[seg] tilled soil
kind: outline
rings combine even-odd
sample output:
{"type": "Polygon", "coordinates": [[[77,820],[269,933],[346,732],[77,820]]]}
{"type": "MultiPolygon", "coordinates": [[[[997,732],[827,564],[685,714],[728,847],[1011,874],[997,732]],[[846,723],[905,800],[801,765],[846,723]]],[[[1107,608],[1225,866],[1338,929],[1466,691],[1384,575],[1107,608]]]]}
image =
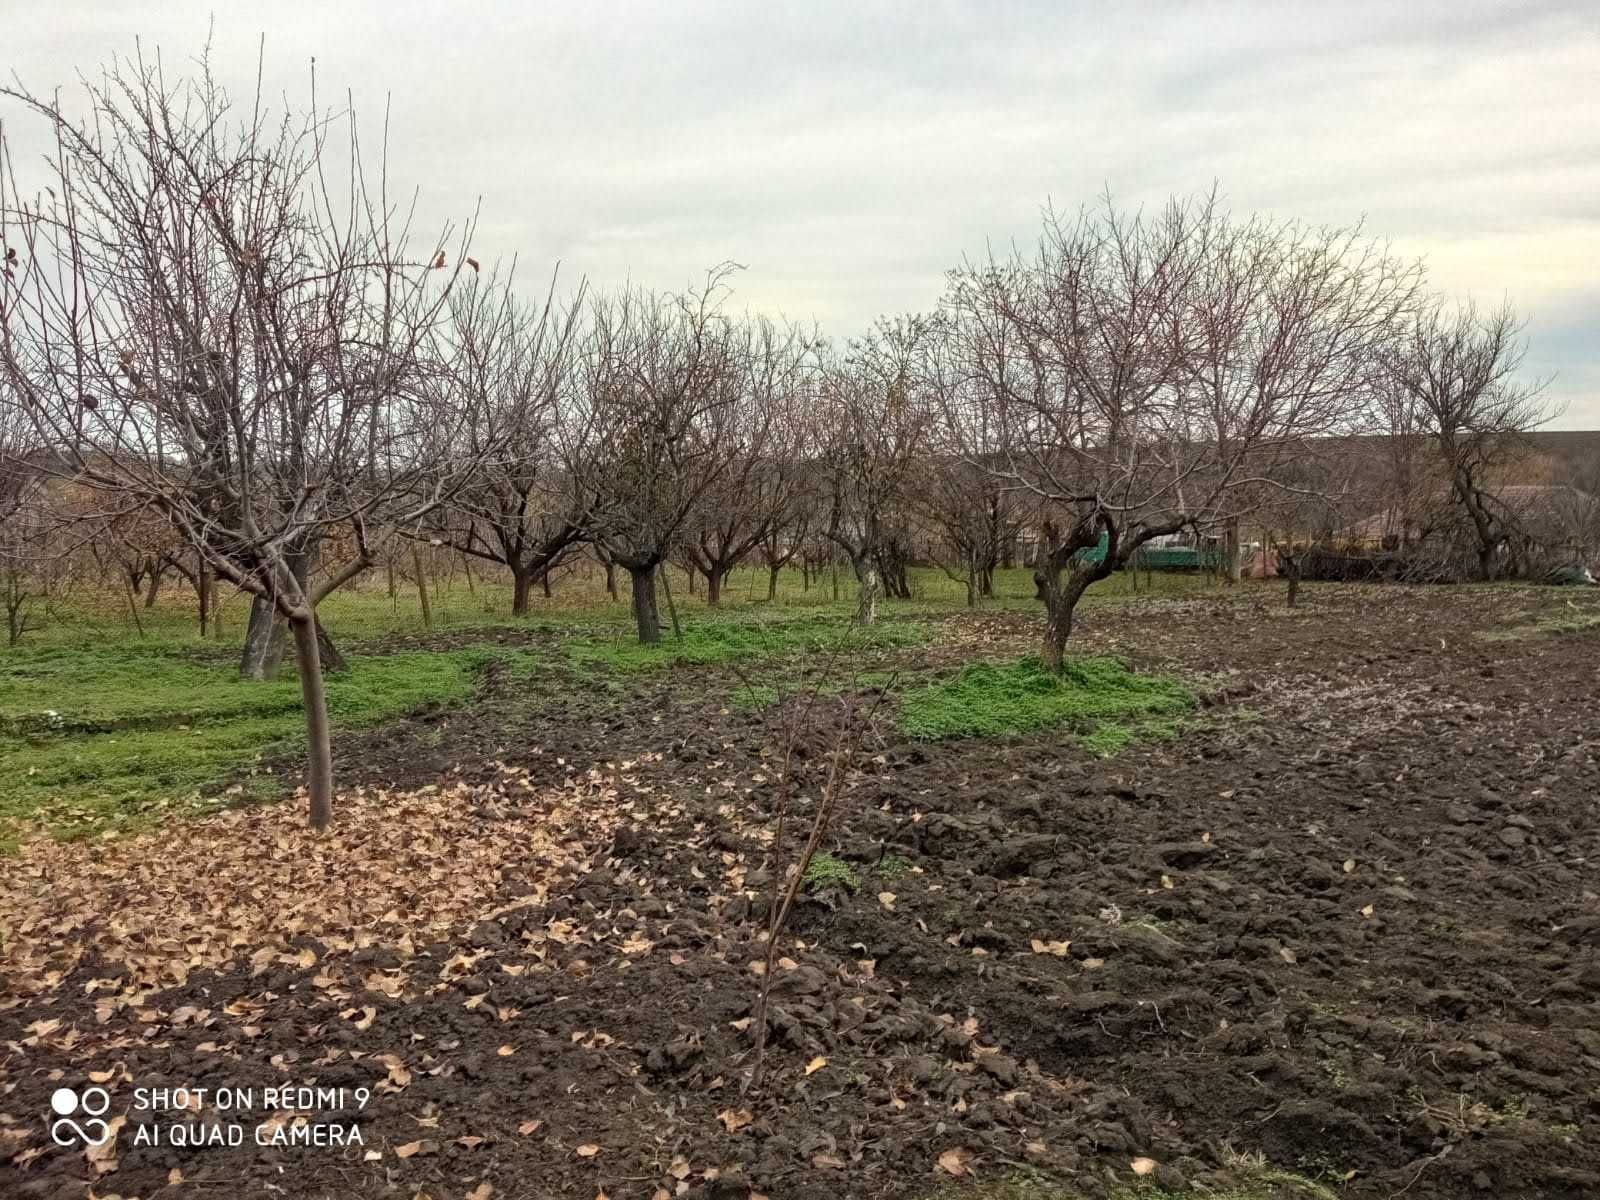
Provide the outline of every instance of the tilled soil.
{"type": "MultiPolygon", "coordinates": [[[[1594,1197],[1600,1189],[1600,732],[1600,637],[1589,633],[1495,637],[1562,598],[1517,591],[1314,587],[1294,614],[1265,593],[1093,610],[1081,641],[1191,678],[1209,705],[1189,734],[1099,762],[1055,732],[1003,742],[908,743],[884,709],[853,762],[827,850],[850,865],[854,881],[804,895],[779,937],[762,1086],[746,1092],[768,903],[781,716],[726,704],[732,677],[689,670],[624,682],[618,692],[496,679],[475,707],[349,738],[343,756],[379,807],[392,789],[445,780],[461,807],[428,805],[431,839],[456,838],[485,881],[479,919],[425,920],[436,897],[471,900],[439,854],[420,857],[382,922],[332,933],[307,926],[268,957],[241,931],[237,957],[97,1014],[94,999],[132,978],[121,945],[77,928],[31,930],[65,964],[57,980],[31,972],[0,990],[0,1195],[387,1197],[930,1197],[946,1185],[1036,1172],[1087,1198],[1134,1181],[1133,1161],[1169,1192],[1262,1178],[1261,1159],[1348,1197],[1594,1197]],[[133,1145],[136,1128],[175,1120],[132,1108],[133,1088],[183,1085],[375,1088],[364,1108],[297,1110],[304,1126],[360,1126],[361,1146],[201,1148],[133,1145]],[[106,1071],[120,1131],[112,1170],[45,1137],[51,1090],[83,1083],[106,1071]],[[493,849],[560,813],[560,858],[533,887],[493,849]]],[[[872,695],[820,699],[800,748],[801,791],[789,828],[809,818],[841,706],[870,710],[872,695]]],[[[1033,622],[1005,615],[954,619],[950,635],[998,653],[1026,649],[1033,622]]],[[[199,1125],[244,1118],[205,1108],[176,1118],[199,1125]]],[[[155,902],[131,889],[105,899],[131,911],[155,902]]],[[[264,860],[297,851],[261,834],[264,860]]]]}

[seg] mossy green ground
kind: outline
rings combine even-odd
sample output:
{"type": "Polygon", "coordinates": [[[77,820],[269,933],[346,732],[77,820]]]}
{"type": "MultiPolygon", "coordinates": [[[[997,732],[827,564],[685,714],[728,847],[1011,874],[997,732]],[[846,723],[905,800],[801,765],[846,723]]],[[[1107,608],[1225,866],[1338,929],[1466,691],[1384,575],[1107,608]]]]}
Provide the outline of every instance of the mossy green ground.
{"type": "Polygon", "coordinates": [[[853,893],[860,889],[860,877],[850,865],[831,853],[821,852],[812,857],[803,876],[804,884],[814,892],[837,887],[853,893]]]}
{"type": "MultiPolygon", "coordinates": [[[[39,820],[61,835],[142,823],[169,809],[194,806],[199,794],[277,750],[293,748],[304,729],[299,683],[292,673],[268,682],[242,682],[226,663],[176,655],[169,649],[135,643],[11,652],[0,659],[0,754],[7,767],[0,775],[0,837],[23,819],[39,820]]],[[[430,704],[453,705],[470,697],[478,672],[497,652],[480,646],[463,650],[352,657],[350,672],[327,677],[329,718],[343,728],[373,725],[430,704]]],[[[263,777],[253,783],[259,795],[279,792],[277,781],[263,777]]]]}
{"type": "Polygon", "coordinates": [[[1481,631],[1475,635],[1482,640],[1495,642],[1567,635],[1600,635],[1600,596],[1591,589],[1568,595],[1557,593],[1555,601],[1545,597],[1542,607],[1519,615],[1515,622],[1502,629],[1481,631]]]}
{"type": "Polygon", "coordinates": [[[684,626],[681,638],[668,629],[657,644],[641,645],[631,630],[620,629],[610,638],[587,637],[567,643],[566,652],[575,665],[625,671],[653,670],[676,665],[716,665],[750,659],[802,655],[824,657],[852,652],[915,645],[925,642],[930,634],[926,626],[915,621],[891,620],[864,628],[841,621],[835,615],[796,618],[779,615],[772,619],[740,619],[702,620],[684,626]]]}
{"type": "MultiPolygon", "coordinates": [[[[232,780],[263,799],[299,782],[259,773],[263,759],[294,755],[304,731],[299,686],[291,670],[272,683],[241,682],[235,662],[248,608],[245,596],[224,593],[209,637],[197,636],[192,592],[169,586],[155,606],[132,615],[122,594],[79,595],[34,612],[42,627],[0,657],[0,848],[35,823],[66,837],[149,823],[165,814],[209,807],[232,780]]],[[[322,621],[350,658],[350,673],[328,677],[329,709],[336,730],[380,724],[426,706],[457,706],[470,701],[486,663],[499,658],[513,680],[574,672],[619,688],[631,673],[682,665],[763,664],[729,692],[729,704],[769,704],[807,667],[833,663],[860,687],[889,675],[862,667],[861,657],[921,644],[937,634],[936,618],[964,608],[964,587],[935,569],[912,572],[912,600],[884,602],[884,621],[868,631],[852,626],[854,582],[842,575],[837,602],[827,572],[805,587],[798,571],[784,571],[776,603],[767,603],[765,570],[736,571],[715,611],[674,571],[673,590],[684,632],[649,648],[637,645],[625,602],[609,600],[596,573],[563,579],[550,600],[536,596],[527,617],[510,616],[510,587],[461,574],[432,583],[433,626],[425,630],[415,589],[406,583],[389,597],[377,577],[335,593],[320,607],[322,621]],[[515,648],[533,629],[555,634],[549,650],[515,648]]],[[[988,610],[1036,608],[1027,570],[999,572],[988,610]]],[[[1113,576],[1085,601],[1116,604],[1132,595],[1129,580],[1113,576]]],[[[1182,595],[1208,586],[1198,577],[1155,576],[1159,592],[1182,595]]]]}
{"type": "Polygon", "coordinates": [[[906,691],[900,698],[899,723],[905,733],[923,739],[1014,736],[1049,727],[1066,726],[1078,734],[1091,752],[1110,755],[1141,738],[1177,736],[1177,718],[1195,707],[1195,696],[1179,682],[1166,676],[1135,673],[1122,659],[1101,657],[1070,659],[1059,675],[1048,672],[1036,658],[1003,664],[977,663],[906,691]]]}
{"type": "MultiPolygon", "coordinates": [[[[193,593],[170,584],[152,609],[139,608],[140,636],[121,592],[113,588],[96,595],[71,594],[48,608],[36,602],[30,611],[42,628],[25,635],[25,647],[56,645],[78,646],[88,642],[142,642],[230,651],[240,644],[250,604],[242,594],[223,593],[216,607],[217,623],[206,640],[197,638],[193,593]]],[[[597,572],[561,579],[548,599],[535,592],[527,618],[512,617],[510,586],[475,575],[471,589],[460,572],[432,583],[430,597],[434,630],[462,632],[546,622],[611,630],[629,623],[626,576],[620,576],[619,601],[608,598],[597,572]]],[[[425,632],[415,587],[402,580],[394,597],[387,596],[380,576],[369,576],[358,585],[337,591],[318,608],[324,624],[343,647],[370,639],[425,632]]],[[[825,571],[806,587],[798,570],[783,571],[775,604],[767,601],[765,569],[736,569],[725,584],[720,614],[808,613],[843,618],[854,611],[855,584],[846,571],[840,573],[839,598],[834,600],[831,577],[825,571]]],[[[1086,607],[1125,602],[1134,596],[1178,597],[1214,591],[1214,583],[1202,575],[1156,574],[1148,585],[1142,576],[1136,591],[1129,576],[1119,573],[1095,585],[1081,602],[1086,607]]],[[[910,572],[912,600],[885,600],[883,610],[890,615],[945,614],[965,608],[964,585],[929,567],[910,572]]],[[[980,600],[979,611],[1039,612],[1030,571],[1018,568],[995,572],[995,595],[980,600]]],[[[696,613],[708,613],[702,593],[689,593],[686,575],[674,568],[671,587],[681,616],[688,623],[696,613]]]]}

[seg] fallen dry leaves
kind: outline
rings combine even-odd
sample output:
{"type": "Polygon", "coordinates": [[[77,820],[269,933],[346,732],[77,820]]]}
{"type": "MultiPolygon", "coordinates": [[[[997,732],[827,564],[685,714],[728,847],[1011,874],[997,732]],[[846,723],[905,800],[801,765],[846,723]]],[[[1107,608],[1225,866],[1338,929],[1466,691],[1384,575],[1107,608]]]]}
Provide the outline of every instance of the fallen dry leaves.
{"type": "Polygon", "coordinates": [[[937,1165],[940,1170],[952,1176],[959,1177],[973,1173],[970,1164],[973,1156],[969,1150],[962,1148],[953,1148],[943,1152],[938,1156],[937,1165]]]}
{"type": "Polygon", "coordinates": [[[118,1167],[117,1143],[120,1131],[126,1121],[126,1115],[118,1115],[107,1123],[107,1136],[101,1144],[87,1146],[85,1152],[86,1160],[96,1176],[116,1171],[118,1167]]]}
{"type": "MultiPolygon", "coordinates": [[[[349,971],[345,955],[372,946],[391,946],[406,960],[417,942],[451,927],[541,902],[551,887],[583,867],[585,848],[601,845],[611,832],[616,787],[606,778],[575,779],[563,788],[535,789],[523,773],[502,766],[493,782],[342,795],[333,829],[321,836],[304,827],[299,810],[289,805],[230,811],[201,821],[179,822],[147,835],[96,843],[28,842],[0,873],[0,928],[6,928],[10,1005],[53,990],[85,959],[98,956],[127,969],[122,979],[91,982],[90,990],[99,1024],[127,1006],[143,1007],[152,992],[184,983],[191,970],[247,967],[253,977],[278,968],[317,972],[312,985],[325,990],[368,988],[396,999],[413,986],[404,968],[365,973],[349,971]],[[522,893],[513,905],[502,904],[508,880],[522,893]],[[323,954],[295,942],[315,938],[323,954]]],[[[368,1006],[346,1014],[365,1031],[376,1013],[368,1006]]]]}

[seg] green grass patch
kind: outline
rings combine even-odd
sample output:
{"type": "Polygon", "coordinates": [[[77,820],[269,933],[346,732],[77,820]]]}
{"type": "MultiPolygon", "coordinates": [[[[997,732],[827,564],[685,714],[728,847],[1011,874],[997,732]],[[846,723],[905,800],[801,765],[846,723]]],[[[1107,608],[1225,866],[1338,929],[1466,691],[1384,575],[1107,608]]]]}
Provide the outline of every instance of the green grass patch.
{"type": "Polygon", "coordinates": [[[823,852],[812,857],[803,876],[803,882],[809,890],[814,892],[832,888],[839,888],[852,893],[856,892],[860,886],[859,876],[847,863],[832,854],[823,852]]]}
{"type": "MultiPolygon", "coordinates": [[[[922,623],[891,620],[863,628],[832,617],[807,619],[755,620],[744,618],[705,619],[684,627],[681,639],[667,630],[658,644],[641,644],[631,629],[608,638],[588,637],[568,642],[564,651],[579,669],[601,668],[614,671],[651,671],[679,665],[717,665],[740,661],[806,655],[850,654],[924,643],[930,634],[922,623]]],[[[758,695],[751,698],[752,704],[762,698],[758,695]]]]}
{"type": "MultiPolygon", "coordinates": [[[[304,730],[299,683],[292,673],[267,682],[239,682],[229,664],[188,658],[137,644],[54,647],[0,659],[0,749],[8,768],[0,778],[0,840],[14,840],[25,822],[38,822],[59,836],[79,836],[142,824],[168,811],[211,807],[221,785],[266,757],[293,749],[304,730]]],[[[430,704],[455,705],[470,697],[480,670],[492,659],[512,652],[476,647],[458,651],[351,658],[351,671],[327,677],[329,715],[337,729],[375,725],[430,704]]],[[[280,792],[283,781],[259,775],[244,790],[261,798],[280,792]]]]}
{"type": "Polygon", "coordinates": [[[1181,737],[1188,725],[1184,718],[1158,717],[1145,720],[1127,721],[1105,720],[1095,725],[1079,737],[1079,744],[1097,757],[1113,757],[1136,743],[1152,741],[1173,741],[1181,737]]]}
{"type": "Polygon", "coordinates": [[[902,877],[910,872],[914,866],[911,860],[901,855],[893,854],[887,854],[878,863],[875,868],[875,873],[884,879],[892,881],[902,877]]]}
{"type": "Polygon", "coordinates": [[[1143,735],[1176,736],[1177,728],[1172,718],[1195,707],[1195,696],[1171,677],[1136,674],[1121,659],[1102,657],[1070,660],[1060,675],[1051,674],[1034,658],[1007,664],[974,664],[906,692],[900,702],[899,725],[910,736],[930,740],[955,737],[1006,737],[1051,727],[1068,726],[1096,753],[1113,753],[1143,735]]]}
{"type": "Polygon", "coordinates": [[[1581,606],[1570,603],[1567,607],[1550,612],[1529,615],[1508,628],[1478,632],[1479,640],[1495,642],[1524,640],[1529,638],[1600,633],[1600,608],[1593,605],[1581,606]]]}

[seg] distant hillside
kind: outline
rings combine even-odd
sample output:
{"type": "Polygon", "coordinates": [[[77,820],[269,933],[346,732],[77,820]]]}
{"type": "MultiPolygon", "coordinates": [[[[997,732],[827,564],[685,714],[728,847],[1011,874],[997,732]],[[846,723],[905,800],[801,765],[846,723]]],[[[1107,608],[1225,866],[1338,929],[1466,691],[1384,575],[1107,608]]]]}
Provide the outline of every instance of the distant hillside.
{"type": "Polygon", "coordinates": [[[1547,456],[1574,473],[1586,468],[1593,469],[1600,461],[1600,430],[1582,431],[1540,431],[1527,436],[1537,452],[1547,456]]]}

